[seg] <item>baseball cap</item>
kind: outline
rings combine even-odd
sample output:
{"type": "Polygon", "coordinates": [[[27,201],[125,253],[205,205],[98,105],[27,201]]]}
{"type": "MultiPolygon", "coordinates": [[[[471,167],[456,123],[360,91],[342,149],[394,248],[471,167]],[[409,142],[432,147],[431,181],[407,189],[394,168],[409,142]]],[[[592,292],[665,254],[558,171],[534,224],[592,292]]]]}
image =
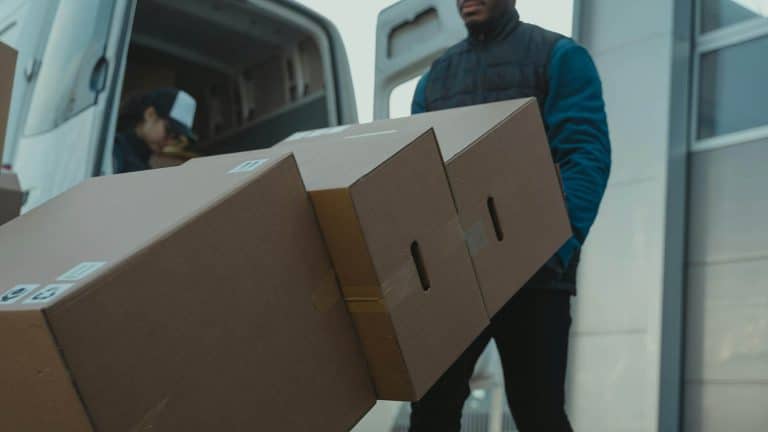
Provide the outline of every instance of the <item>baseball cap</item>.
{"type": "Polygon", "coordinates": [[[159,116],[169,120],[169,125],[176,134],[185,136],[191,141],[197,141],[197,136],[192,129],[196,110],[196,101],[191,95],[184,91],[174,88],[163,88],[154,91],[147,95],[147,103],[154,107],[159,116]]]}

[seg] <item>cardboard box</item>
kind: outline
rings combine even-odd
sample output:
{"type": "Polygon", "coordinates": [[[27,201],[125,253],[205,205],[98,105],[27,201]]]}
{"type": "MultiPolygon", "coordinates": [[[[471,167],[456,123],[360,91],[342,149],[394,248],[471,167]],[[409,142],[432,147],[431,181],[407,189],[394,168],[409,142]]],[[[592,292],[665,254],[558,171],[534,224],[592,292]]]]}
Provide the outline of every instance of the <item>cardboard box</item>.
{"type": "Polygon", "coordinates": [[[551,153],[536,99],[528,98],[471,107],[428,113],[417,117],[417,121],[435,127],[446,163],[446,167],[478,279],[489,315],[493,316],[568,239],[572,233],[559,178],[551,153]]]}
{"type": "Polygon", "coordinates": [[[0,42],[0,164],[2,164],[4,146],[6,135],[8,118],[10,110],[10,105],[12,93],[17,56],[16,50],[0,42]]]}
{"type": "MultiPolygon", "coordinates": [[[[299,136],[283,143],[275,151],[290,150],[294,152],[315,208],[338,275],[347,304],[353,316],[366,353],[379,399],[418,400],[426,392],[481,332],[488,323],[454,206],[438,146],[430,129],[404,124],[402,128],[371,135],[360,135],[355,127],[336,128],[326,135],[303,139],[299,136]]],[[[269,153],[257,151],[225,156],[235,161],[245,160],[269,153]]]]}
{"type": "Polygon", "coordinates": [[[302,430],[338,431],[351,428],[375,402],[375,394],[351,319],[344,305],[316,219],[292,156],[282,156],[238,166],[207,161],[195,166],[163,169],[90,180],[0,228],[0,332],[5,348],[0,359],[1,407],[0,429],[11,431],[169,431],[302,430]]]}
{"type": "Polygon", "coordinates": [[[11,220],[19,216],[23,202],[23,194],[17,177],[14,173],[0,171],[0,226],[11,220]]]}
{"type": "MultiPolygon", "coordinates": [[[[447,172],[488,314],[491,318],[572,235],[561,187],[536,101],[533,97],[422,114],[404,118],[386,120],[355,126],[356,134],[376,134],[405,127],[433,127],[445,161],[447,172]]],[[[305,140],[319,140],[333,133],[333,129],[300,133],[305,140]]]]}

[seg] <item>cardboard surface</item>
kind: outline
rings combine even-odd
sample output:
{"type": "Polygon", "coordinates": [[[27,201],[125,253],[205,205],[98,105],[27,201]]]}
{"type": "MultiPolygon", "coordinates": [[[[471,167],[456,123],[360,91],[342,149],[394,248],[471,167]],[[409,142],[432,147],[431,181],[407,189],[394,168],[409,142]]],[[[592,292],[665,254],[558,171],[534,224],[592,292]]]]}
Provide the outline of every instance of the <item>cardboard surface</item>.
{"type": "Polygon", "coordinates": [[[380,399],[418,400],[482,331],[488,322],[452,198],[438,146],[432,130],[416,125],[404,124],[399,127],[371,135],[359,133],[356,126],[337,128],[333,133],[315,137],[289,139],[271,150],[220,156],[235,163],[269,156],[271,152],[289,150],[295,155],[315,208],[340,281],[347,305],[354,318],[380,399]]]}
{"type": "Polygon", "coordinates": [[[1,164],[3,154],[9,113],[17,58],[17,51],[7,45],[0,42],[0,162],[1,164]]]}
{"type": "MultiPolygon", "coordinates": [[[[355,126],[355,134],[373,136],[404,128],[433,128],[444,157],[447,172],[488,314],[491,318],[571,236],[571,229],[559,182],[549,148],[545,131],[535,99],[528,98],[421,114],[405,118],[386,120],[355,126]]],[[[299,133],[302,141],[319,143],[345,133],[330,129],[299,133]]]]}
{"type": "Polygon", "coordinates": [[[0,171],[0,226],[11,220],[19,216],[23,201],[23,194],[17,177],[14,173],[0,171]]]}
{"type": "Polygon", "coordinates": [[[335,431],[350,429],[374,403],[374,391],[350,316],[344,305],[312,207],[292,156],[276,155],[262,163],[236,167],[225,161],[203,161],[199,164],[89,180],[0,228],[0,330],[8,348],[0,359],[0,382],[13,384],[14,392],[0,392],[4,414],[0,422],[1,430],[116,431],[307,430],[335,431]]]}
{"type": "Polygon", "coordinates": [[[572,234],[559,178],[552,158],[543,124],[535,99],[525,99],[435,113],[427,117],[435,125],[446,152],[446,166],[461,219],[489,316],[493,316],[567,240],[572,234]],[[478,137],[462,136],[467,144],[461,146],[457,124],[465,124],[464,131],[472,131],[478,137]]]}

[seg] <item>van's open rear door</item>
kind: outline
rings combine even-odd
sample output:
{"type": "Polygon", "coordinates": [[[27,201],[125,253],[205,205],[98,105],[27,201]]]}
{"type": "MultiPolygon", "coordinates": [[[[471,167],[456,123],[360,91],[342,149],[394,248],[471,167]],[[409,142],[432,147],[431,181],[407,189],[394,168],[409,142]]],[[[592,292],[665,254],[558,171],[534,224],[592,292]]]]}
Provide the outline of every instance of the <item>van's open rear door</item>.
{"type": "Polygon", "coordinates": [[[116,116],[115,99],[130,31],[129,20],[135,0],[74,0],[57,3],[38,71],[31,84],[29,107],[22,125],[13,162],[23,187],[30,192],[23,211],[31,209],[93,175],[101,167],[105,152],[105,145],[111,138],[111,124],[116,116]]]}
{"type": "Polygon", "coordinates": [[[459,16],[455,1],[437,0],[403,0],[379,12],[376,39],[376,59],[374,101],[374,119],[388,118],[390,114],[389,102],[392,91],[399,85],[422,74],[439,55],[466,36],[466,30],[459,16]]]}
{"type": "Polygon", "coordinates": [[[0,41],[16,49],[18,53],[13,92],[6,133],[5,156],[0,155],[1,162],[10,164],[14,158],[21,123],[28,100],[30,84],[34,79],[39,69],[46,38],[55,7],[55,2],[51,0],[1,0],[0,5],[0,41]]]}

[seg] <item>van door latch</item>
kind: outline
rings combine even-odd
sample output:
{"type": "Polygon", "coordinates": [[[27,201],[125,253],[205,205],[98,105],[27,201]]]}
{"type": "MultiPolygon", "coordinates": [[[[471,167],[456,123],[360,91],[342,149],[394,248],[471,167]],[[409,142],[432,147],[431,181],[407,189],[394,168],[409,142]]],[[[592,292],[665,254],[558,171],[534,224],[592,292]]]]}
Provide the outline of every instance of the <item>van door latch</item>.
{"type": "Polygon", "coordinates": [[[27,65],[24,70],[24,75],[27,81],[31,82],[38,73],[40,69],[42,63],[40,59],[34,58],[27,65]]]}

